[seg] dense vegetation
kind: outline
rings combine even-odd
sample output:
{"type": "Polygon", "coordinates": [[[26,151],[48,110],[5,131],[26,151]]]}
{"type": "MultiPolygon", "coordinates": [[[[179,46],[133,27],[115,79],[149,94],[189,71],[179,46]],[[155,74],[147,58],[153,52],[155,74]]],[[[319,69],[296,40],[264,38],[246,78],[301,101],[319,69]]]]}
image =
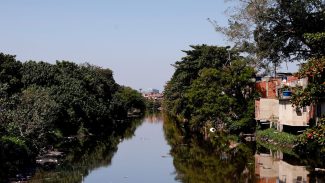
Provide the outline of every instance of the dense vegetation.
{"type": "Polygon", "coordinates": [[[180,61],[175,63],[175,72],[171,79],[166,85],[164,93],[164,108],[169,114],[178,118],[178,121],[183,123],[190,131],[202,132],[205,127],[213,127],[219,130],[228,131],[232,133],[239,133],[243,131],[252,131],[255,125],[253,120],[254,116],[254,81],[251,79],[254,78],[255,72],[254,68],[250,67],[247,60],[236,52],[229,50],[225,47],[210,46],[204,45],[192,46],[192,50],[184,51],[187,55],[180,61]]]}
{"type": "Polygon", "coordinates": [[[317,151],[322,152],[320,153],[325,154],[325,118],[324,118],[320,120],[317,125],[313,127],[308,129],[302,134],[297,138],[299,138],[298,145],[297,149],[301,151],[302,150],[307,150],[314,153],[317,151]]]}
{"type": "MultiPolygon", "coordinates": [[[[108,135],[118,130],[125,122],[123,119],[127,118],[128,112],[132,112],[134,109],[145,110],[145,105],[144,100],[140,93],[128,87],[120,86],[114,81],[112,71],[88,64],[78,65],[74,63],[66,61],[57,61],[55,65],[44,62],[27,61],[23,63],[15,59],[15,56],[0,53],[0,154],[1,162],[0,166],[6,166],[6,162],[16,163],[18,168],[25,161],[29,161],[27,157],[34,156],[50,145],[55,145],[65,137],[73,136],[79,138],[91,135],[108,135]]],[[[8,167],[0,167],[3,171],[8,167]]]]}
{"type": "Polygon", "coordinates": [[[279,132],[276,130],[272,128],[269,128],[269,129],[257,131],[256,137],[258,141],[262,141],[270,143],[280,147],[292,147],[296,142],[297,138],[295,135],[284,132],[279,132]]]}

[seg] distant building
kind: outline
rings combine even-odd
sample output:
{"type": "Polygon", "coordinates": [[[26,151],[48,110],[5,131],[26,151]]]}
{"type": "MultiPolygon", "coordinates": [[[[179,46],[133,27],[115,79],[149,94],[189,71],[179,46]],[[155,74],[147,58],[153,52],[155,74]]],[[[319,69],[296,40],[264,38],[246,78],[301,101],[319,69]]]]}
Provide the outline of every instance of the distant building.
{"type": "Polygon", "coordinates": [[[143,93],[150,93],[155,94],[159,93],[159,90],[158,89],[150,88],[148,89],[143,91],[143,93]]]}
{"type": "Polygon", "coordinates": [[[149,89],[142,92],[143,97],[147,98],[145,99],[154,100],[162,100],[163,98],[163,94],[158,92],[160,91],[156,89],[149,89]]]}

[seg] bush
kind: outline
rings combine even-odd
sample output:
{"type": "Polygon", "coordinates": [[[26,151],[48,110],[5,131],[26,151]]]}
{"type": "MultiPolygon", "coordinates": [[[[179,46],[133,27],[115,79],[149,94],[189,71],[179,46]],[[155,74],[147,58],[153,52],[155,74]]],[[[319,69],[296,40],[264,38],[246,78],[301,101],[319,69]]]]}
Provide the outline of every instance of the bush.
{"type": "Polygon", "coordinates": [[[258,140],[270,142],[275,143],[281,146],[292,146],[296,143],[297,137],[298,136],[287,133],[283,132],[279,132],[276,130],[272,128],[267,129],[262,131],[257,131],[257,138],[258,140]]]}
{"type": "Polygon", "coordinates": [[[318,123],[315,127],[307,129],[303,134],[299,135],[298,140],[298,147],[300,150],[302,149],[310,151],[314,151],[317,149],[324,153],[325,153],[325,118],[321,118],[318,123]]]}

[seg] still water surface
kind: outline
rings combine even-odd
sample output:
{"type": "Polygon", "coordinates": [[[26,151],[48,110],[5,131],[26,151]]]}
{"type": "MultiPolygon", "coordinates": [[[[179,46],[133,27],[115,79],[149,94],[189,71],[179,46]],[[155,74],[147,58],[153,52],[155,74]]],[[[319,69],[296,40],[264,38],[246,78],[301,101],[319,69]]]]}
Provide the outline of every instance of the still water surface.
{"type": "Polygon", "coordinates": [[[52,183],[56,182],[65,183],[78,183],[82,182],[89,183],[173,183],[177,182],[186,183],[247,183],[251,182],[262,183],[270,182],[275,183],[306,183],[310,182],[321,183],[325,183],[325,174],[324,161],[323,157],[300,157],[288,149],[283,152],[277,149],[271,150],[260,144],[253,143],[241,143],[234,148],[229,148],[228,139],[222,136],[215,136],[216,140],[213,144],[201,139],[196,136],[188,137],[181,128],[176,127],[174,122],[168,118],[164,118],[160,115],[149,115],[143,119],[139,119],[132,122],[123,132],[107,137],[105,141],[101,140],[78,142],[72,146],[70,144],[68,149],[74,149],[66,154],[60,165],[53,169],[46,169],[38,167],[32,178],[28,183],[52,183]]]}
{"type": "Polygon", "coordinates": [[[109,166],[101,167],[92,171],[88,176],[84,178],[84,183],[152,183],[168,183],[179,182],[175,180],[175,171],[172,157],[169,155],[170,147],[167,143],[164,137],[163,126],[163,120],[158,116],[151,116],[144,119],[143,124],[136,129],[134,136],[130,139],[124,140],[118,145],[118,149],[112,160],[111,164],[109,166]]]}

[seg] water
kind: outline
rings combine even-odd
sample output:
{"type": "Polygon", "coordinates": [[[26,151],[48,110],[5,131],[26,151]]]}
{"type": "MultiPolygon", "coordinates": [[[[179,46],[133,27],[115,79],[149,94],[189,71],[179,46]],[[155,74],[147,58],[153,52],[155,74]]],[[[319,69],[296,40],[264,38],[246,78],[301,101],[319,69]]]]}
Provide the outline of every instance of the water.
{"type": "Polygon", "coordinates": [[[145,118],[143,124],[136,130],[134,135],[131,139],[125,140],[118,145],[118,149],[114,157],[113,157],[111,165],[99,168],[91,172],[84,180],[85,183],[142,183],[146,182],[151,183],[151,182],[160,183],[168,183],[179,182],[174,180],[175,174],[175,169],[173,166],[173,158],[169,155],[170,147],[167,143],[164,137],[163,126],[163,120],[157,116],[152,118],[145,118]]]}
{"type": "Polygon", "coordinates": [[[182,129],[176,127],[174,122],[167,118],[164,118],[160,115],[150,115],[143,119],[133,121],[125,130],[121,130],[121,134],[115,134],[103,139],[88,140],[69,145],[69,151],[56,168],[52,169],[37,168],[28,182],[31,183],[78,183],[82,182],[87,183],[173,183],[177,182],[184,183],[219,183],[280,182],[278,183],[290,182],[309,183],[307,182],[325,183],[325,178],[324,159],[320,157],[300,157],[288,149],[279,150],[275,149],[269,149],[261,144],[252,143],[248,144],[241,143],[235,148],[230,149],[227,140],[222,136],[216,137],[218,140],[213,143],[209,143],[195,136],[188,137],[182,129]]]}

